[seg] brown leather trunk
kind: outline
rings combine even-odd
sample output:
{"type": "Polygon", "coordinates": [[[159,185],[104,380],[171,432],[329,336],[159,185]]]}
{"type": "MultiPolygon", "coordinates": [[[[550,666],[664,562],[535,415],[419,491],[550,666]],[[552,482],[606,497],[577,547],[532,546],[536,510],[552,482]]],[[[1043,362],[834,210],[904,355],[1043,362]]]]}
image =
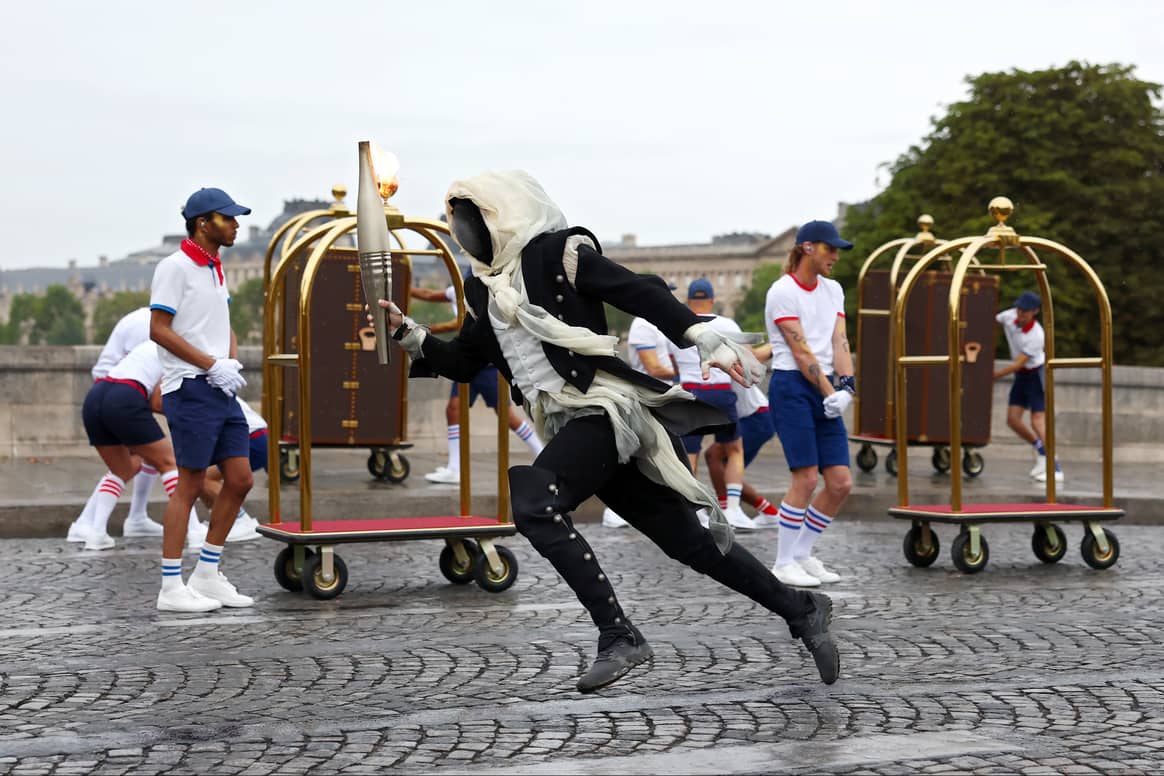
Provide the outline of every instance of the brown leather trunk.
{"type": "MultiPolygon", "coordinates": [[[[995,331],[994,317],[998,302],[999,279],[991,275],[969,275],[963,285],[960,344],[963,360],[962,391],[962,443],[983,446],[990,442],[995,331]]],[[[889,350],[889,318],[885,316],[864,316],[857,355],[861,365],[860,406],[856,435],[895,438],[894,420],[887,405],[893,392],[893,374],[889,350]]],[[[921,444],[949,444],[949,370],[947,366],[911,366],[906,371],[907,409],[907,442],[921,444]]],[[[947,355],[948,325],[947,302],[952,273],[927,270],[915,285],[906,308],[906,355],[947,355]]],[[[864,302],[866,309],[887,309],[889,302],[888,271],[872,271],[865,275],[864,302]]]]}
{"type": "MultiPolygon", "coordinates": [[[[312,446],[390,447],[407,441],[405,389],[407,355],[392,341],[391,362],[382,366],[377,359],[374,332],[366,317],[357,250],[337,246],[327,252],[315,276],[309,313],[311,325],[310,392],[312,446]]],[[[287,352],[298,352],[297,314],[304,257],[289,267],[286,275],[284,333],[287,352]]],[[[277,370],[284,382],[283,424],[285,441],[299,443],[299,415],[298,374],[296,369],[277,370]]],[[[408,309],[411,280],[408,261],[393,257],[393,300],[403,311],[408,309]]]]}

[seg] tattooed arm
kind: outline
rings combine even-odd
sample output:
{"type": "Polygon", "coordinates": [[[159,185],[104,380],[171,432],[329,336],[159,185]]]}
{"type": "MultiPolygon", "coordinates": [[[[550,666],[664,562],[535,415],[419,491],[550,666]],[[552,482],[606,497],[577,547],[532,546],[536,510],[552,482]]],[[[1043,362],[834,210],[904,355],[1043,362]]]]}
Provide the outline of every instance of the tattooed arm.
{"type": "Polygon", "coordinates": [[[846,330],[846,319],[838,315],[832,339],[833,351],[833,362],[835,375],[839,378],[854,375],[854,367],[846,330]]]}
{"type": "MultiPolygon", "coordinates": [[[[823,396],[827,396],[833,393],[834,389],[832,385],[808,344],[802,327],[798,319],[788,319],[780,321],[777,325],[789,347],[800,371],[808,381],[818,388],[823,396]]],[[[851,358],[848,364],[851,370],[851,358]]]]}

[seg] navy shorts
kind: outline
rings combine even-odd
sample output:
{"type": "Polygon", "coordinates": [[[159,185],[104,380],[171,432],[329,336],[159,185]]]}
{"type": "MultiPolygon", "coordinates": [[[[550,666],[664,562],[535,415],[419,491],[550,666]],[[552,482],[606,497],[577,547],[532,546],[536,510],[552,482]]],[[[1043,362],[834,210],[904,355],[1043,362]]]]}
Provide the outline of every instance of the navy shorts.
{"type": "Polygon", "coordinates": [[[267,470],[268,455],[267,448],[268,434],[266,430],[260,430],[250,436],[250,464],[252,471],[267,470]]]}
{"type": "MultiPolygon", "coordinates": [[[[486,366],[469,383],[470,388],[469,401],[471,407],[479,397],[483,398],[489,408],[498,408],[498,370],[492,366],[486,366]]],[[[454,398],[459,396],[459,383],[453,382],[450,396],[454,398]]]]}
{"type": "Polygon", "coordinates": [[[153,443],[164,438],[164,434],[149,406],[144,387],[135,382],[131,384],[118,382],[98,381],[91,387],[83,403],[82,414],[83,422],[90,444],[95,447],[122,445],[131,447],[153,443]]]}
{"type": "MultiPolygon", "coordinates": [[[[712,405],[724,412],[728,417],[730,424],[721,428],[715,432],[714,437],[715,442],[724,443],[735,441],[741,437],[738,421],[737,403],[735,394],[728,385],[725,389],[713,389],[687,388],[696,398],[712,405]]],[[[690,454],[698,454],[702,446],[703,435],[697,434],[682,437],[684,448],[690,454]]]]}
{"type": "Polygon", "coordinates": [[[1033,413],[1040,413],[1045,412],[1045,400],[1043,378],[1043,367],[1016,372],[1009,396],[1008,404],[1028,409],[1033,413]]]}
{"type": "Polygon", "coordinates": [[[770,412],[775,430],[779,438],[790,470],[812,467],[850,466],[847,432],[842,418],[829,419],[825,417],[820,392],[797,370],[777,370],[772,373],[769,389],[770,412]]]}
{"type": "Polygon", "coordinates": [[[250,459],[250,448],[248,424],[240,406],[234,397],[209,384],[204,375],[184,379],[177,390],[163,395],[163,409],[169,425],[177,464],[181,467],[203,470],[228,458],[240,457],[250,459]]]}
{"type": "Polygon", "coordinates": [[[749,465],[755,458],[759,451],[775,434],[772,415],[767,407],[762,409],[746,417],[739,419],[739,425],[743,441],[745,467],[749,465]]]}

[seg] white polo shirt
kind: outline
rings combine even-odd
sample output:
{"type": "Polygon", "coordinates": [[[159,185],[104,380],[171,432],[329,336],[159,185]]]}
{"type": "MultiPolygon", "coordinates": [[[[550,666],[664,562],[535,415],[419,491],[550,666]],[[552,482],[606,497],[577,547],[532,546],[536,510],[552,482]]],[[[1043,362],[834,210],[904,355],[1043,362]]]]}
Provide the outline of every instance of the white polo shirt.
{"type": "Polygon", "coordinates": [[[95,381],[108,375],[111,369],[139,344],[149,339],[150,319],[151,315],[149,307],[141,307],[123,316],[114,327],[91,373],[95,381]]]}
{"type": "Polygon", "coordinates": [[[163,369],[159,356],[159,349],[154,342],[147,339],[136,346],[120,361],[110,369],[107,378],[114,380],[132,380],[137,382],[145,389],[147,396],[151,393],[163,376],[163,369]]]}
{"type": "Polygon", "coordinates": [[[257,412],[244,400],[240,397],[235,396],[241,408],[248,425],[248,432],[252,437],[259,432],[264,430],[268,427],[264,418],[257,412]]]}
{"type": "MultiPolygon", "coordinates": [[[[702,378],[698,349],[693,345],[682,349],[668,340],[668,351],[675,361],[683,388],[727,388],[733,383],[728,373],[711,366],[708,380],[702,378]]],[[[716,315],[700,315],[701,322],[706,323],[714,329],[723,332],[741,333],[741,329],[732,319],[716,315]]]]}
{"type": "Polygon", "coordinates": [[[814,287],[803,286],[792,274],[785,274],[772,284],[766,296],[765,311],[766,329],[772,349],[771,369],[789,371],[798,370],[794,356],[778,325],[782,321],[799,320],[808,344],[825,374],[830,375],[834,372],[832,340],[838,317],[844,318],[844,293],[839,283],[831,278],[819,277],[814,287]]]}
{"type": "Polygon", "coordinates": [[[628,331],[628,362],[637,372],[648,373],[639,354],[643,351],[652,351],[661,364],[668,366],[669,350],[670,342],[656,326],[644,318],[636,317],[632,322],[628,331]]]}
{"type": "Polygon", "coordinates": [[[1028,359],[1023,368],[1027,370],[1037,369],[1045,364],[1045,348],[1044,331],[1037,319],[1033,319],[1026,327],[1021,327],[1017,321],[1018,309],[1013,307],[996,314],[996,321],[1003,326],[1004,331],[1009,347],[1011,359],[1016,360],[1021,355],[1025,355],[1028,359]]]}
{"type": "Polygon", "coordinates": [[[748,417],[762,410],[767,410],[769,406],[769,401],[765,392],[757,385],[745,387],[733,381],[732,388],[736,395],[738,417],[743,418],[748,417]]]}
{"type": "MultiPolygon", "coordinates": [[[[183,240],[180,250],[161,260],[155,269],[151,289],[150,308],[173,313],[172,329],[195,348],[217,359],[229,357],[231,330],[229,308],[230,297],[220,265],[191,240],[183,240]]],[[[205,370],[182,360],[165,349],[158,347],[158,353],[164,369],[162,394],[178,390],[184,378],[205,374],[205,370]]]]}

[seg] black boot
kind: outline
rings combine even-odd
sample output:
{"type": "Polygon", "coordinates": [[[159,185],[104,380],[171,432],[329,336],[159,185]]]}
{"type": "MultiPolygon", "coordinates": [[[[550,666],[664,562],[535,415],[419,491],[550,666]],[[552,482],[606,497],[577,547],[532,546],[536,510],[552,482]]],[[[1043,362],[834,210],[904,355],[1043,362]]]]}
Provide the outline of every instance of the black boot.
{"type": "MultiPolygon", "coordinates": [[[[827,684],[835,683],[839,675],[839,652],[828,630],[832,614],[832,602],[825,594],[796,590],[783,584],[750,553],[738,544],[734,544],[728,553],[716,562],[704,561],[708,566],[705,570],[696,565],[702,558],[692,558],[692,566],[734,590],[743,594],[785,619],[794,638],[802,639],[813,656],[822,680],[827,684]]],[[[711,552],[704,550],[700,556],[710,556],[711,552]]]]}
{"type": "Polygon", "coordinates": [[[577,689],[583,693],[591,693],[614,682],[626,674],[634,667],[653,657],[653,650],[633,625],[630,634],[617,637],[612,644],[604,648],[600,645],[596,659],[587,673],[578,680],[577,689]]]}
{"type": "Polygon", "coordinates": [[[839,653],[835,643],[828,630],[832,617],[832,600],[822,593],[810,592],[814,607],[812,611],[795,620],[789,621],[789,627],[793,637],[801,639],[813,657],[822,681],[826,684],[833,684],[839,677],[840,666],[839,653]]]}

